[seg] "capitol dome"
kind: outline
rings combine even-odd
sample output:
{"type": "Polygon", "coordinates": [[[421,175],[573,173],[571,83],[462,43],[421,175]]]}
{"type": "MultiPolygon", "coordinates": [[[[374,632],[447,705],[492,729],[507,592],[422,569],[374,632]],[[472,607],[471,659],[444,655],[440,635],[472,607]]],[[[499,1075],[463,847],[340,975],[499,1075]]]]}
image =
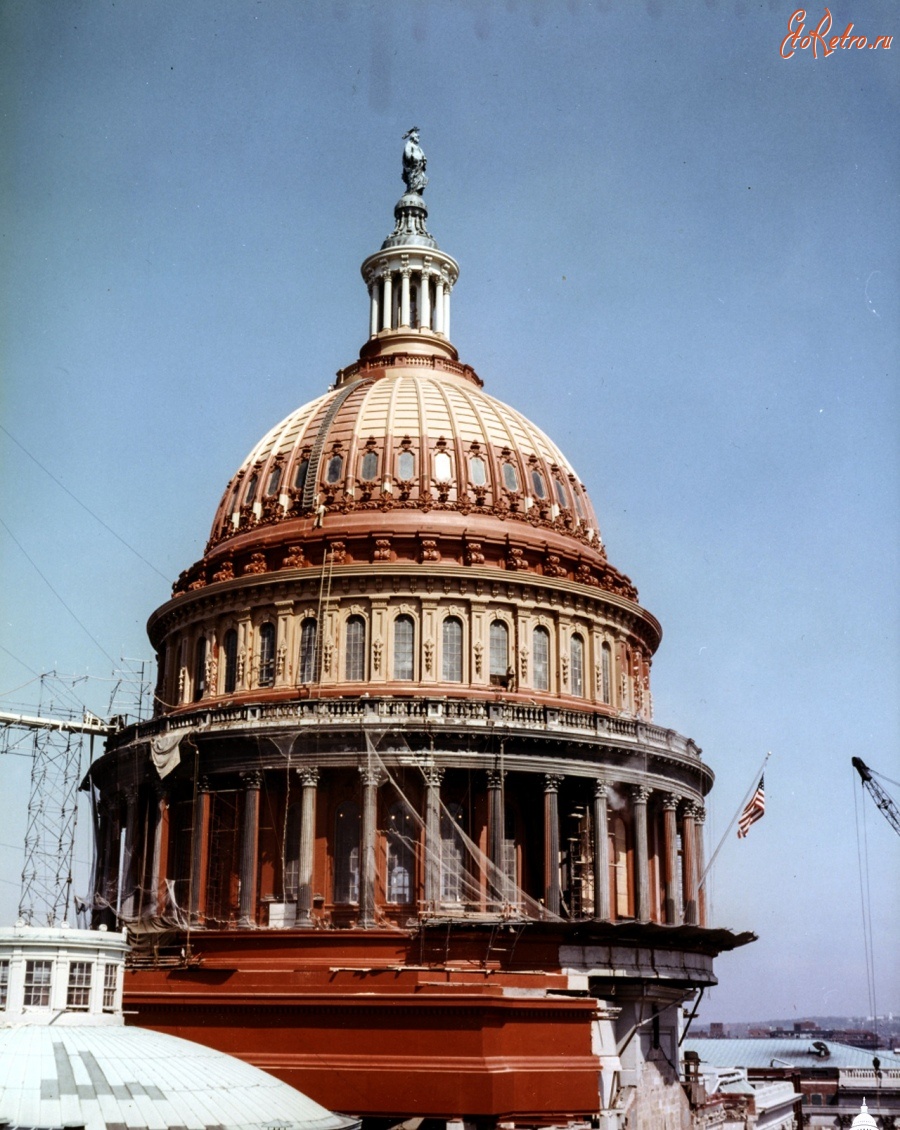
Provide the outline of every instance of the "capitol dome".
{"type": "MultiPolygon", "coordinates": [[[[650,669],[662,632],[629,579],[610,563],[584,482],[558,446],[519,412],[491,397],[450,340],[450,300],[460,269],[427,230],[425,161],[413,129],[404,154],[405,192],[394,208],[394,231],[361,263],[370,313],[363,347],[328,390],[287,416],[259,441],[224,488],[203,556],[183,572],[147,625],[157,658],[154,716],[113,734],[88,773],[98,812],[93,902],[95,921],[128,925],[136,939],[127,999],[143,1025],[235,1050],[331,1108],[398,1122],[411,1115],[539,1127],[633,1108],[615,1087],[632,1088],[651,1030],[656,1047],[678,1047],[684,1001],[714,982],[712,956],[750,939],[707,926],[703,826],[713,774],[693,740],[655,722],[650,669]]],[[[676,1068],[666,1083],[674,1105],[684,1101],[676,1068]]]]}

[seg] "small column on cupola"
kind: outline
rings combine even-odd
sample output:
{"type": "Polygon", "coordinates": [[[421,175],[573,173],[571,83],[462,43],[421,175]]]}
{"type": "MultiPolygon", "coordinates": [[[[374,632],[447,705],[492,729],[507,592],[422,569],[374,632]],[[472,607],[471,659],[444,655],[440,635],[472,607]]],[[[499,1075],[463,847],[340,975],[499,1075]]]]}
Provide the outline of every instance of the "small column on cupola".
{"type": "Polygon", "coordinates": [[[362,358],[371,358],[381,354],[402,353],[439,355],[456,360],[459,355],[449,339],[451,291],[459,275],[458,263],[440,249],[427,228],[428,210],[422,195],[428,182],[425,155],[420,145],[418,127],[413,127],[404,136],[402,175],[406,190],[394,208],[395,227],[378,251],[363,262],[361,270],[369,292],[369,339],[359,353],[362,358]]]}

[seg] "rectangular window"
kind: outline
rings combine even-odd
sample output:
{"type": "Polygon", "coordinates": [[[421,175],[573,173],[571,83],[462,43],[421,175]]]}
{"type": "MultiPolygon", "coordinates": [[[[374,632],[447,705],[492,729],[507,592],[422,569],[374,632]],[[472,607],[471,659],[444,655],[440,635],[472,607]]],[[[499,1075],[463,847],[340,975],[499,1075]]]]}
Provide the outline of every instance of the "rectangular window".
{"type": "Polygon", "coordinates": [[[31,960],[26,962],[26,968],[24,988],[24,1007],[43,1008],[48,1008],[50,1004],[50,994],[52,974],[52,961],[31,960]]]}
{"type": "Polygon", "coordinates": [[[69,1009],[85,1011],[90,1008],[90,996],[93,967],[90,962],[70,962],[67,995],[67,1005],[69,1009]]]}
{"type": "Polygon", "coordinates": [[[8,998],[9,964],[9,960],[2,960],[0,963],[0,1009],[6,1009],[8,998]]]}
{"type": "Polygon", "coordinates": [[[117,966],[108,963],[104,968],[103,1003],[103,1011],[110,1012],[115,1011],[117,994],[117,966]]]}

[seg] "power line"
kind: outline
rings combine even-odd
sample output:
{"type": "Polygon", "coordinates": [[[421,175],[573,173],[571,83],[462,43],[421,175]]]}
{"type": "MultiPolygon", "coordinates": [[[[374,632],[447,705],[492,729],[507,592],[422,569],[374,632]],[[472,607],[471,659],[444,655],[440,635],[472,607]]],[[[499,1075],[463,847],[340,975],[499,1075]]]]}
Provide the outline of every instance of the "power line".
{"type": "Polygon", "coordinates": [[[79,618],[53,586],[13,533],[4,520],[0,517],[0,523],[18,547],[63,606],[89,637],[95,645],[106,657],[115,668],[115,661],[79,618]]]}
{"type": "Polygon", "coordinates": [[[0,423],[0,430],[11,440],[42,470],[83,509],[130,551],[168,583],[169,578],[123,538],[81,500],[40,462],[28,449],[0,423]]]}

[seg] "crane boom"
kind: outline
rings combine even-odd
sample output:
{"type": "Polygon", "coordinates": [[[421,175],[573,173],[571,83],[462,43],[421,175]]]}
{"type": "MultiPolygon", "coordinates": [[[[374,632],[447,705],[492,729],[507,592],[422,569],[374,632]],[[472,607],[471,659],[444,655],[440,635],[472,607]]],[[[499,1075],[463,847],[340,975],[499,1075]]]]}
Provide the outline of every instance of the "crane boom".
{"type": "Polygon", "coordinates": [[[896,832],[900,835],[900,811],[894,801],[873,777],[871,771],[861,759],[854,756],[851,762],[859,774],[864,788],[870,793],[876,805],[882,812],[896,832]]]}

